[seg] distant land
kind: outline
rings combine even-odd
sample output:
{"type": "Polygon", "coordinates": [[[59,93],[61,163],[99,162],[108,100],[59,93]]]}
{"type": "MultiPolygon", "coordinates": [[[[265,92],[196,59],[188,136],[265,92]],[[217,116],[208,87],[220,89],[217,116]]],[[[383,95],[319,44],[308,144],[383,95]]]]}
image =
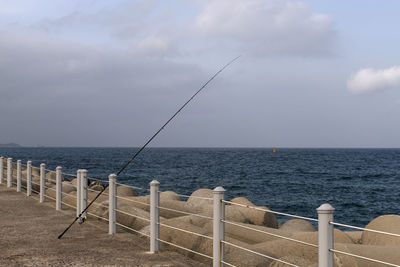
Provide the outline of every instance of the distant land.
{"type": "Polygon", "coordinates": [[[0,144],[0,147],[21,147],[21,145],[14,143],[9,143],[5,144],[0,144]]]}

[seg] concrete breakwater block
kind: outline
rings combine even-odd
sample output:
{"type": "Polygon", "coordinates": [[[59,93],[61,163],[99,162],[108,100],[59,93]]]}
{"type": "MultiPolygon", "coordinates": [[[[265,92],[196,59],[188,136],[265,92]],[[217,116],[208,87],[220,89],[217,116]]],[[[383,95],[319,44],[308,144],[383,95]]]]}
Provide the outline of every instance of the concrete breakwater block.
{"type": "Polygon", "coordinates": [[[294,256],[286,256],[281,258],[280,258],[277,260],[272,261],[268,266],[269,267],[285,267],[290,266],[285,263],[282,262],[285,262],[297,265],[297,266],[308,267],[318,267],[318,263],[314,263],[306,259],[300,257],[294,256]]]}
{"type": "Polygon", "coordinates": [[[63,181],[62,184],[62,191],[65,193],[69,193],[73,191],[76,191],[76,189],[71,182],[65,181],[63,181]]]}
{"type": "Polygon", "coordinates": [[[170,200],[181,201],[181,197],[176,193],[172,191],[165,191],[160,193],[160,200],[170,200]]]}
{"type": "Polygon", "coordinates": [[[209,205],[213,204],[213,192],[211,189],[207,189],[204,188],[200,189],[199,189],[193,192],[189,198],[187,199],[187,203],[191,203],[194,205],[200,206],[209,205]],[[208,199],[201,199],[203,198],[210,198],[208,199]]]}
{"type": "MultiPolygon", "coordinates": [[[[212,237],[212,233],[211,233],[206,229],[194,225],[185,221],[180,220],[176,218],[175,219],[163,220],[162,223],[164,225],[160,225],[160,238],[168,242],[202,253],[206,253],[210,254],[210,251],[212,251],[212,245],[210,250],[205,251],[204,248],[200,249],[200,244],[208,239],[199,236],[165,226],[168,225],[188,231],[203,235],[212,237]]],[[[165,244],[161,242],[165,248],[166,247],[172,250],[178,251],[189,257],[194,257],[193,253],[171,246],[165,244]]],[[[143,228],[141,232],[145,234],[150,234],[149,228],[143,228]]]]}
{"type": "Polygon", "coordinates": [[[56,182],[56,173],[54,172],[47,172],[46,175],[46,182],[50,182],[55,184],[56,182]]]}
{"type": "MultiPolygon", "coordinates": [[[[275,216],[272,214],[265,211],[256,211],[254,212],[246,208],[232,205],[225,205],[225,216],[226,220],[235,222],[239,222],[253,224],[264,226],[268,226],[271,228],[277,228],[278,224],[275,216]]],[[[208,215],[206,216],[213,217],[213,205],[204,205],[203,208],[203,214],[208,215]]],[[[264,208],[266,207],[261,207],[264,208]]]]}
{"type": "Polygon", "coordinates": [[[99,192],[103,190],[104,188],[104,186],[102,182],[100,181],[93,181],[93,183],[92,181],[88,187],[90,189],[95,191],[99,191],[99,192]]]}
{"type": "Polygon", "coordinates": [[[137,195],[137,194],[133,189],[132,187],[126,186],[117,186],[117,196],[126,197],[138,196],[137,195]]]}
{"type": "MultiPolygon", "coordinates": [[[[226,235],[240,241],[251,245],[254,244],[266,242],[271,241],[278,239],[279,238],[272,235],[279,235],[287,237],[291,237],[294,233],[286,231],[279,230],[281,229],[270,228],[263,226],[253,225],[246,223],[235,222],[235,224],[241,225],[239,226],[226,223],[225,226],[225,231],[226,235]],[[247,229],[240,226],[251,228],[251,229],[247,229]],[[253,229],[260,231],[251,230],[253,229]],[[258,232],[261,231],[266,233],[258,232]]],[[[212,231],[213,225],[212,221],[205,223],[204,227],[211,231],[212,231]]]]}
{"type": "Polygon", "coordinates": [[[240,204],[248,206],[249,207],[236,206],[232,204],[231,206],[235,207],[245,216],[249,223],[256,225],[260,225],[265,226],[272,228],[278,228],[279,226],[278,222],[275,215],[272,213],[267,211],[270,211],[267,207],[263,206],[257,206],[255,205],[246,198],[242,197],[238,197],[240,198],[235,198],[231,200],[231,202],[240,204]],[[264,210],[266,211],[257,210],[250,207],[256,207],[264,210]]]}
{"type": "MultiPolygon", "coordinates": [[[[162,220],[162,225],[160,225],[160,238],[170,243],[207,255],[211,257],[213,249],[213,243],[211,239],[168,227],[168,225],[206,236],[212,237],[212,232],[205,228],[196,226],[187,222],[190,220],[188,216],[164,220],[162,220]]],[[[225,252],[235,258],[231,258],[232,264],[237,264],[246,260],[256,261],[258,263],[264,263],[258,266],[265,266],[266,261],[263,257],[255,260],[255,257],[248,257],[244,251],[231,246],[226,245],[225,252]]],[[[205,257],[189,251],[178,248],[177,247],[160,242],[162,248],[178,252],[186,256],[202,262],[210,264],[211,260],[205,257]]],[[[239,241],[231,238],[227,237],[227,241],[241,246],[248,247],[248,244],[239,241]]],[[[142,233],[149,234],[149,228],[147,226],[141,230],[142,233]]],[[[249,265],[236,265],[239,266],[251,266],[249,265]]]]}
{"type": "MultiPolygon", "coordinates": [[[[335,243],[335,249],[338,250],[373,259],[398,265],[400,264],[400,248],[397,246],[383,246],[369,245],[351,244],[347,244],[335,243]]],[[[357,258],[338,253],[335,253],[335,262],[338,262],[337,266],[344,267],[386,267],[389,265],[382,264],[367,260],[357,258]]]]}
{"type": "MultiPolygon", "coordinates": [[[[186,216],[186,213],[202,213],[202,208],[198,206],[183,201],[164,199],[160,199],[160,216],[164,217],[168,219],[177,217],[186,216]],[[169,209],[174,209],[172,210],[169,209]]],[[[118,199],[118,202],[125,203],[138,208],[148,211],[150,210],[150,196],[148,195],[146,196],[130,197],[126,197],[126,199],[118,199]]]]}
{"type": "Polygon", "coordinates": [[[314,226],[309,222],[304,220],[298,219],[293,219],[285,222],[279,229],[281,230],[293,232],[315,232],[316,230],[314,226]]]}
{"type": "MultiPolygon", "coordinates": [[[[150,217],[149,213],[141,209],[124,204],[119,204],[117,208],[117,223],[119,223],[135,230],[140,230],[145,227],[149,225],[148,221],[150,217]]],[[[104,201],[97,209],[93,210],[95,214],[103,218],[108,219],[109,214],[108,207],[108,201],[104,201]]],[[[130,232],[129,231],[130,230],[124,227],[121,227],[122,230],[130,232]]],[[[131,232],[135,233],[137,232],[132,231],[131,232]]]]}
{"type": "MultiPolygon", "coordinates": [[[[122,197],[133,197],[137,196],[137,194],[133,189],[132,187],[126,186],[117,186],[117,196],[122,197]]],[[[109,187],[107,187],[104,191],[104,193],[108,195],[109,193],[109,187]]]]}
{"type": "Polygon", "coordinates": [[[297,243],[289,240],[281,239],[275,239],[275,240],[257,244],[251,246],[251,250],[253,250],[263,254],[268,255],[272,257],[277,259],[289,256],[297,257],[308,261],[314,263],[318,262],[318,249],[314,247],[297,243]]]}
{"type": "MultiPolygon", "coordinates": [[[[256,244],[250,247],[255,250],[261,251],[265,254],[270,255],[275,255],[275,258],[280,258],[288,256],[295,256],[309,261],[314,263],[318,261],[318,248],[308,245],[288,240],[278,238],[267,242],[256,244]]],[[[316,245],[318,245],[318,232],[292,232],[289,237],[292,239],[301,241],[316,245]]],[[[353,244],[352,240],[343,232],[335,228],[334,232],[334,236],[335,242],[342,243],[353,244]]]]}
{"type": "Polygon", "coordinates": [[[186,216],[188,212],[189,213],[191,213],[198,214],[203,212],[202,207],[195,205],[192,203],[182,201],[174,200],[166,200],[162,199],[161,201],[160,199],[160,215],[168,219],[171,218],[186,216]],[[167,208],[168,209],[163,209],[163,208],[167,208]],[[173,210],[168,210],[171,209],[173,210]]]}
{"type": "MultiPolygon", "coordinates": [[[[146,211],[149,212],[150,208],[149,206],[150,202],[150,197],[148,196],[134,196],[132,197],[124,197],[123,199],[119,198],[117,198],[117,201],[118,205],[123,203],[146,211]]],[[[108,197],[107,195],[107,199],[108,201],[108,197]]],[[[105,193],[108,194],[108,192],[105,193]]]]}
{"type": "Polygon", "coordinates": [[[187,224],[197,226],[195,227],[200,227],[207,231],[207,232],[212,232],[212,230],[210,231],[210,228],[205,227],[206,224],[210,222],[212,223],[212,220],[210,220],[206,218],[199,217],[194,215],[189,215],[185,216],[168,219],[164,219],[166,220],[164,222],[169,225],[174,225],[174,223],[179,222],[183,222],[187,224]]]}
{"type": "Polygon", "coordinates": [[[39,177],[40,175],[40,168],[34,167],[32,167],[32,177],[39,177]]]}
{"type": "Polygon", "coordinates": [[[361,240],[363,231],[345,231],[346,234],[352,239],[353,243],[357,244],[361,244],[362,242],[361,240]]]}
{"type": "MultiPolygon", "coordinates": [[[[378,217],[370,222],[365,228],[369,229],[392,233],[396,234],[400,234],[400,215],[384,215],[378,217]]],[[[363,231],[361,239],[362,244],[367,245],[393,246],[400,246],[400,237],[392,236],[384,234],[376,233],[365,231],[363,231]]],[[[399,250],[400,253],[400,247],[399,250]]]]}
{"type": "MultiPolygon", "coordinates": [[[[272,213],[268,212],[270,210],[266,207],[258,207],[259,208],[266,210],[264,211],[240,206],[232,204],[226,204],[226,217],[234,221],[241,222],[246,222],[257,225],[261,225],[273,228],[278,228],[279,226],[276,216],[272,213]]],[[[213,196],[213,191],[209,189],[202,188],[194,191],[188,199],[187,202],[195,206],[199,206],[203,207],[203,212],[208,215],[212,214],[213,196]],[[209,198],[207,199],[201,199],[203,198],[209,198]]],[[[247,199],[242,197],[231,199],[231,202],[252,207],[257,207],[254,204],[247,199]]]]}

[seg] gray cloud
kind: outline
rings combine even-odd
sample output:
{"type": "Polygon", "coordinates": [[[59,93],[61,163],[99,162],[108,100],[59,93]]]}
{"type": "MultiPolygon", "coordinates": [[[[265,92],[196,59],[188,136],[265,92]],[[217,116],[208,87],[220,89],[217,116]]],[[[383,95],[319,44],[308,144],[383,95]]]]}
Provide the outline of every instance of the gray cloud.
{"type": "Polygon", "coordinates": [[[196,29],[206,36],[220,39],[224,43],[227,39],[235,42],[250,54],[263,55],[276,55],[315,56],[322,56],[331,55],[335,36],[332,17],[324,14],[312,13],[306,5],[296,0],[255,0],[243,1],[219,0],[217,1],[207,1],[203,11],[198,17],[196,21],[196,29]]]}
{"type": "Polygon", "coordinates": [[[8,116],[0,116],[0,124],[5,125],[12,123],[13,127],[8,127],[2,133],[2,138],[20,138],[24,143],[54,145],[61,143],[68,145],[83,145],[75,137],[81,134],[86,145],[100,144],[117,129],[130,129],[135,131],[121,134],[126,140],[117,139],[108,144],[127,143],[129,137],[145,135],[159,123],[160,114],[172,112],[176,105],[175,95],[189,96],[204,77],[204,72],[194,65],[174,62],[161,57],[149,56],[125,49],[107,49],[50,39],[46,36],[2,31],[0,35],[0,72],[1,86],[0,111],[4,114],[12,114],[12,119],[8,116]],[[57,135],[38,134],[44,129],[51,129],[50,132],[57,132],[57,135]],[[30,131],[38,139],[34,142],[26,133],[30,131]],[[124,127],[124,123],[142,125],[139,127],[124,127]]]}

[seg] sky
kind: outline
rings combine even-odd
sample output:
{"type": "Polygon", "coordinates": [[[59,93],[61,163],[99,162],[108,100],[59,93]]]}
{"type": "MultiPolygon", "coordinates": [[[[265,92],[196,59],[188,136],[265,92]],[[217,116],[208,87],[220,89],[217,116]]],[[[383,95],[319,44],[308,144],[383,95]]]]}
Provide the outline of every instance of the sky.
{"type": "Polygon", "coordinates": [[[214,80],[161,132],[151,145],[159,147],[369,147],[400,148],[400,68],[399,1],[356,1],[286,0],[142,0],[135,1],[113,0],[0,0],[0,143],[14,142],[27,146],[88,146],[105,147],[124,146],[135,147],[143,145],[179,107],[217,71],[235,56],[242,56],[214,80]]]}

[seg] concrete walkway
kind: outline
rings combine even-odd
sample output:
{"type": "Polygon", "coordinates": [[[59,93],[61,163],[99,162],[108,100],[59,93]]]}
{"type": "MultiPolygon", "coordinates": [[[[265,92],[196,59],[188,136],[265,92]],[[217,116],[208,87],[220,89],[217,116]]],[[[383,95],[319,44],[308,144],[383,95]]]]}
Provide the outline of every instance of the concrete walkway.
{"type": "Polygon", "coordinates": [[[160,266],[206,266],[200,263],[190,260],[175,252],[163,252],[153,255],[147,253],[149,246],[148,240],[128,233],[122,232],[112,236],[107,233],[108,227],[105,223],[90,219],[82,225],[75,224],[64,236],[60,241],[56,238],[74,219],[75,211],[68,209],[56,212],[54,201],[50,200],[44,203],[39,203],[37,195],[27,197],[25,193],[17,193],[14,187],[10,189],[0,183],[0,266],[160,266]]]}

